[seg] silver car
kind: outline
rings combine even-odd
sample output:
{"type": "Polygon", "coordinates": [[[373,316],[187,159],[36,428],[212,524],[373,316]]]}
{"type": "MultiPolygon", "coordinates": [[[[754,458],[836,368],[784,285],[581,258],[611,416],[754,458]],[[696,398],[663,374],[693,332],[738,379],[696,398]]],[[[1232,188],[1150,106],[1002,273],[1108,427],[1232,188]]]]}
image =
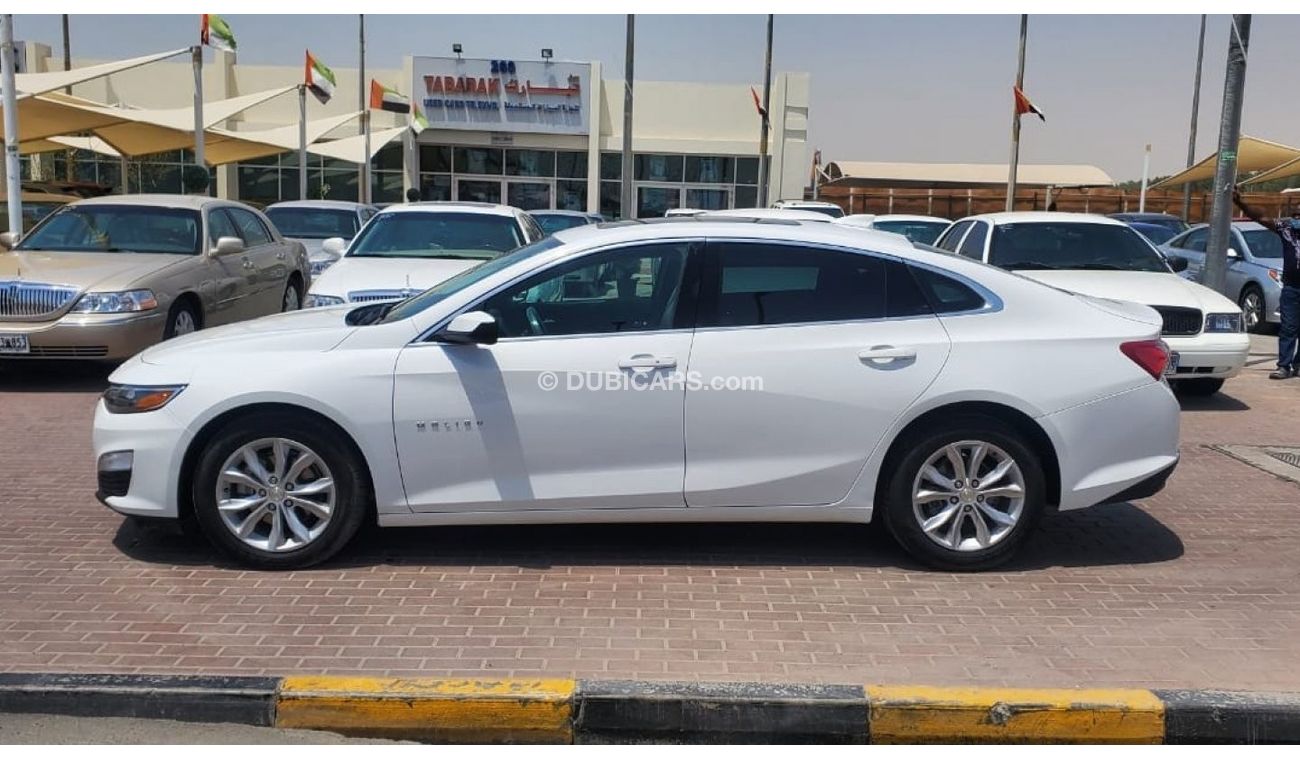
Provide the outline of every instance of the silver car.
{"type": "Polygon", "coordinates": [[[265,214],[286,238],[303,244],[307,251],[313,277],[318,276],[339,259],[347,245],[365,223],[379,211],[372,205],[346,201],[310,200],[280,202],[266,207],[265,214]],[[329,245],[325,243],[337,238],[343,242],[336,240],[329,245]]]}
{"type": "MultiPolygon", "coordinates": [[[[1232,224],[1228,271],[1224,295],[1235,300],[1242,308],[1247,329],[1252,332],[1261,332],[1280,322],[1279,305],[1282,287],[1281,283],[1282,255],[1280,237],[1256,222],[1238,221],[1232,224]]],[[[1188,260],[1188,267],[1182,274],[1185,278],[1199,282],[1204,268],[1209,231],[1208,225],[1201,224],[1159,246],[1164,254],[1180,256],[1188,260]]]]}

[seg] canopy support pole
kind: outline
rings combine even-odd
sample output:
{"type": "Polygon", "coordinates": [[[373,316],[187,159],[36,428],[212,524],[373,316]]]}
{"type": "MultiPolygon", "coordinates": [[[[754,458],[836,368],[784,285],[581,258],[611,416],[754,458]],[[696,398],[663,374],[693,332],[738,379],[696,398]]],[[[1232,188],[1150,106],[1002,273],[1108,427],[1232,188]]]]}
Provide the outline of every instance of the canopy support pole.
{"type": "Polygon", "coordinates": [[[206,169],[205,158],[205,131],[203,113],[204,102],[202,77],[203,59],[202,45],[196,45],[191,48],[193,73],[194,73],[194,151],[195,165],[206,169]]]}
{"type": "Polygon", "coordinates": [[[21,181],[20,176],[18,115],[13,37],[13,14],[2,14],[0,18],[0,64],[2,68],[3,102],[3,117],[8,224],[8,230],[19,236],[23,231],[21,181]]]}

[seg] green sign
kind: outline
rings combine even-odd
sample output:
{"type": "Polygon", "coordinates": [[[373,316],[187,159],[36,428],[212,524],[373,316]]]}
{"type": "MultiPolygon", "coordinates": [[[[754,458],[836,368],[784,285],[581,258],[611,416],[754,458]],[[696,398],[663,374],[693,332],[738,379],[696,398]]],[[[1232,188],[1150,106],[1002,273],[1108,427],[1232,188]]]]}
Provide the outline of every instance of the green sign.
{"type": "Polygon", "coordinates": [[[1236,151],[1224,151],[1220,153],[1220,160],[1225,161],[1235,161],[1237,157],[1236,151]]]}

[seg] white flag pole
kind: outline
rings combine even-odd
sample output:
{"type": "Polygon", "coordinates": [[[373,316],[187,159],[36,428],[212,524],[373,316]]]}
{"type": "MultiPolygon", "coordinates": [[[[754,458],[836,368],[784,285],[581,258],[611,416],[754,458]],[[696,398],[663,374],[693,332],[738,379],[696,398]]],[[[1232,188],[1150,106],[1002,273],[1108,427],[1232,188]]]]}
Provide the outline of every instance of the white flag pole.
{"type": "Polygon", "coordinates": [[[197,45],[191,48],[194,77],[194,142],[195,164],[200,167],[206,168],[205,159],[205,142],[203,108],[204,104],[202,75],[203,59],[202,45],[197,45]]]}
{"type": "Polygon", "coordinates": [[[307,145],[306,134],[306,85],[302,84],[298,86],[299,100],[299,142],[298,146],[299,182],[299,200],[307,200],[308,184],[307,154],[306,149],[307,145]]]}

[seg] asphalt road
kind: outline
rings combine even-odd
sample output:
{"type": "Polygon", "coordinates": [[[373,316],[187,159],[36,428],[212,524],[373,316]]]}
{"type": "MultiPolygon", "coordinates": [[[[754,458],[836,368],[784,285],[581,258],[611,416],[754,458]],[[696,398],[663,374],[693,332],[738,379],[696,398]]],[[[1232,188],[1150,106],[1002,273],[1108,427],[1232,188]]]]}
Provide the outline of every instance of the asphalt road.
{"type": "Polygon", "coordinates": [[[353,739],[326,732],[269,728],[230,724],[208,724],[122,718],[94,718],[32,714],[0,714],[0,745],[19,744],[307,744],[318,745],[394,743],[377,740],[353,739]]]}

